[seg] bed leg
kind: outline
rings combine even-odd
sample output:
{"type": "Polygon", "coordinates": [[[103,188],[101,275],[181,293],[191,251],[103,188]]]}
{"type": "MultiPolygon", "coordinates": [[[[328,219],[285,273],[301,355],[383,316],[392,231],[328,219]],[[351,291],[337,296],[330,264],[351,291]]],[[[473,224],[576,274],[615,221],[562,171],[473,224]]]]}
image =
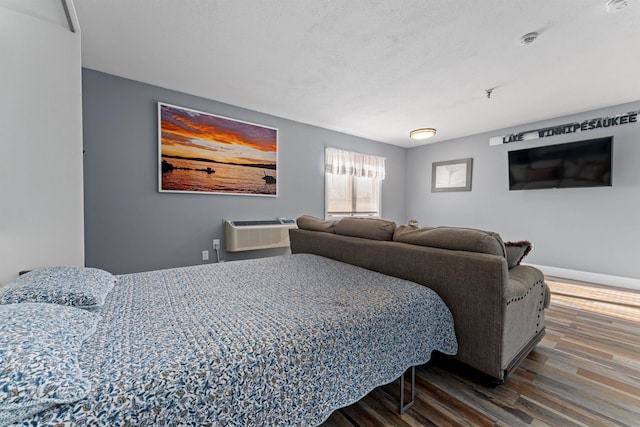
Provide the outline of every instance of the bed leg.
{"type": "Polygon", "coordinates": [[[411,382],[410,386],[411,400],[405,404],[404,400],[405,384],[405,376],[406,372],[401,375],[400,380],[400,398],[399,413],[403,414],[413,406],[415,401],[415,366],[410,367],[411,375],[411,382]]]}

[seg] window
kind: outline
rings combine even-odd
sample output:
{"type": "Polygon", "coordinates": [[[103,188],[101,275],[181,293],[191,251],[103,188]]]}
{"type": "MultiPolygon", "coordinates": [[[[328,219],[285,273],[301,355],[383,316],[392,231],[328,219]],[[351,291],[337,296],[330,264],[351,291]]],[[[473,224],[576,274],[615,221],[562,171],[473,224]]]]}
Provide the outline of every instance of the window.
{"type": "Polygon", "coordinates": [[[325,153],[325,218],[334,218],[348,216],[356,216],[377,217],[381,216],[381,185],[385,175],[385,158],[327,147],[325,153]]]}

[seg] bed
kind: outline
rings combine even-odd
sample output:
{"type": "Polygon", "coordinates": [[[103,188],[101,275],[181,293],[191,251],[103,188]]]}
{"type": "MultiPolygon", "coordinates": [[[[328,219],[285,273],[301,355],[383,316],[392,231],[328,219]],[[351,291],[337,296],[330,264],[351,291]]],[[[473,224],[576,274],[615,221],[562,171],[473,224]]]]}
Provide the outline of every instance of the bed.
{"type": "MultiPolygon", "coordinates": [[[[56,389],[47,392],[51,401],[18,413],[27,418],[11,421],[18,425],[123,425],[312,426],[321,424],[336,409],[354,403],[378,386],[392,382],[410,367],[428,362],[433,350],[455,355],[457,346],[451,313],[436,293],[421,285],[315,255],[299,254],[120,275],[93,309],[90,303],[81,308],[43,302],[3,300],[5,324],[0,326],[1,363],[11,363],[11,346],[3,336],[17,314],[10,312],[20,305],[33,311],[23,316],[37,320],[37,313],[68,311],[78,318],[72,326],[77,352],[71,343],[64,344],[65,360],[78,362],[69,368],[79,383],[77,392],[65,401],[56,389]]],[[[0,372],[0,414],[11,399],[11,371],[0,372]]],[[[64,331],[48,332],[47,337],[66,336],[64,331]]],[[[52,328],[60,327],[63,322],[56,321],[52,328]]],[[[32,330],[46,329],[36,324],[32,330]]]]}

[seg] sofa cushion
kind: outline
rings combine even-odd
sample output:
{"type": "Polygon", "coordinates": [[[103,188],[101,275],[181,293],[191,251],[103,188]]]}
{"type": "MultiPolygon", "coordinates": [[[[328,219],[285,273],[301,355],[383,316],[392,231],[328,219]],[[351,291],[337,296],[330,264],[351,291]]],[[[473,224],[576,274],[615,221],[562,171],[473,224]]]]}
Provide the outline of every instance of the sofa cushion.
{"type": "Polygon", "coordinates": [[[375,240],[392,240],[396,226],[395,222],[380,219],[368,218],[356,218],[348,217],[336,222],[334,227],[335,233],[341,235],[365,238],[375,240]]]}
{"type": "Polygon", "coordinates": [[[304,215],[299,217],[296,221],[298,228],[313,231],[333,233],[335,232],[334,229],[335,221],[330,221],[322,220],[318,218],[308,215],[304,215]]]}
{"type": "Polygon", "coordinates": [[[516,242],[505,242],[506,256],[509,269],[519,265],[522,260],[531,250],[532,246],[531,242],[527,241],[520,241],[516,242]]]}
{"type": "Polygon", "coordinates": [[[436,228],[422,228],[414,230],[410,230],[394,234],[394,241],[443,249],[458,250],[490,254],[505,257],[506,253],[503,241],[497,233],[468,228],[446,227],[438,227],[436,228]]]}

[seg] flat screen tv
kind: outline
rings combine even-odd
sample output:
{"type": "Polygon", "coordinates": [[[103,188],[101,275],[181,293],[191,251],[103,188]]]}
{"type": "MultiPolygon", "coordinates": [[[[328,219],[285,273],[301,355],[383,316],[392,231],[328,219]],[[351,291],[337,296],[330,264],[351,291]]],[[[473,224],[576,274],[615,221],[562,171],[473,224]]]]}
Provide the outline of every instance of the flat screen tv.
{"type": "Polygon", "coordinates": [[[517,150],[508,152],[509,175],[509,190],[515,190],[587,187],[612,186],[612,153],[613,137],[606,137],[596,139],[517,150]]]}

